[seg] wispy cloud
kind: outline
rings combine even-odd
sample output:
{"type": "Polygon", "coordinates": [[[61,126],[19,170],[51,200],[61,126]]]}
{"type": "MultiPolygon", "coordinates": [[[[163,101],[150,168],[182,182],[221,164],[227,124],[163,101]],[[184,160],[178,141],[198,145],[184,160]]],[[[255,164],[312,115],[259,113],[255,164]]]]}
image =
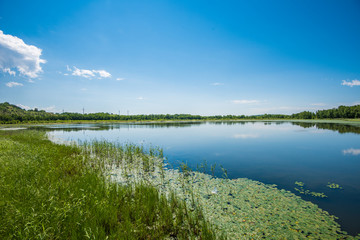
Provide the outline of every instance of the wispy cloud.
{"type": "Polygon", "coordinates": [[[20,104],[17,104],[15,105],[21,108],[27,110],[28,110],[32,109],[28,106],[20,104]]]}
{"type": "Polygon", "coordinates": [[[46,63],[46,60],[40,58],[42,53],[42,49],[32,45],[25,44],[23,40],[15,36],[5,34],[0,29],[0,69],[5,72],[9,73],[11,75],[15,75],[15,71],[10,69],[17,69],[21,75],[28,76],[26,77],[34,78],[38,77],[38,74],[42,72],[41,64],[46,63]]]}
{"type": "MultiPolygon", "coordinates": [[[[88,78],[95,78],[95,77],[99,79],[104,78],[110,78],[112,75],[108,72],[104,70],[96,70],[80,69],[74,66],[73,69],[68,66],[66,66],[67,70],[72,73],[71,74],[71,75],[76,76],[88,78]]],[[[66,72],[64,75],[68,75],[66,72]]]]}
{"type": "Polygon", "coordinates": [[[55,111],[56,109],[56,107],[55,106],[41,107],[30,107],[26,105],[21,104],[17,104],[15,105],[26,110],[36,109],[34,108],[36,108],[40,110],[44,110],[49,112],[50,111],[55,111]]]}
{"type": "Polygon", "coordinates": [[[95,75],[92,70],[80,69],[79,69],[75,67],[74,68],[74,69],[72,73],[73,76],[79,76],[87,78],[95,77],[95,75]]]}
{"type": "Polygon", "coordinates": [[[54,106],[50,106],[48,107],[40,108],[40,110],[44,110],[48,112],[52,111],[50,112],[52,112],[56,111],[56,107],[54,106]]]}
{"type": "Polygon", "coordinates": [[[10,68],[6,68],[2,69],[4,71],[2,72],[8,73],[11,77],[11,75],[15,76],[16,74],[16,72],[11,70],[10,68]]]}
{"type": "Polygon", "coordinates": [[[121,81],[125,80],[125,78],[116,78],[117,81],[121,81]]]}
{"type": "Polygon", "coordinates": [[[350,148],[351,149],[347,149],[342,151],[344,155],[360,155],[360,149],[356,149],[350,148]]]}
{"type": "Polygon", "coordinates": [[[220,86],[224,85],[224,83],[214,82],[215,83],[211,83],[211,85],[216,86],[220,86]]]}
{"type": "Polygon", "coordinates": [[[145,100],[145,98],[141,96],[136,98],[138,100],[145,100]]]}
{"type": "Polygon", "coordinates": [[[309,105],[313,106],[326,106],[326,104],[324,103],[313,103],[309,105]]]}
{"type": "Polygon", "coordinates": [[[356,86],[360,86],[360,81],[356,79],[355,79],[351,81],[342,80],[342,84],[341,85],[349,86],[351,87],[356,86]]]}
{"type": "Polygon", "coordinates": [[[259,135],[255,134],[235,134],[233,137],[237,139],[248,139],[255,138],[259,138],[259,135]]]}
{"type": "Polygon", "coordinates": [[[262,101],[256,100],[248,100],[242,99],[244,100],[232,100],[231,102],[235,104],[254,104],[259,103],[262,101]]]}
{"type": "Polygon", "coordinates": [[[111,74],[108,72],[104,70],[93,70],[94,73],[98,73],[101,79],[102,78],[107,78],[111,77],[111,74]]]}
{"type": "Polygon", "coordinates": [[[9,82],[5,84],[7,85],[5,86],[12,88],[12,87],[23,86],[23,84],[22,83],[14,82],[9,82]]]}

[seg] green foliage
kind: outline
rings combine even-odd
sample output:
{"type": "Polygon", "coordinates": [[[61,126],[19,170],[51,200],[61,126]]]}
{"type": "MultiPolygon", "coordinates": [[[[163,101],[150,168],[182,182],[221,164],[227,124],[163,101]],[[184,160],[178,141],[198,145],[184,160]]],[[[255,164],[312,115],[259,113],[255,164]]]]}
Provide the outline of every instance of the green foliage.
{"type": "Polygon", "coordinates": [[[296,185],[302,187],[305,185],[303,184],[305,183],[296,181],[295,184],[296,185]]]}
{"type": "Polygon", "coordinates": [[[322,193],[311,191],[307,189],[304,188],[305,184],[303,182],[297,181],[295,183],[298,187],[293,188],[296,189],[294,190],[301,194],[308,195],[315,197],[322,198],[327,198],[327,196],[323,193],[322,193]]]}
{"type": "Polygon", "coordinates": [[[298,119],[326,119],[347,118],[351,119],[356,118],[360,118],[360,105],[357,105],[353,106],[340,106],[337,108],[330,109],[324,110],[320,110],[315,113],[310,112],[306,111],[300,113],[294,114],[291,115],[291,118],[298,119]]]}
{"type": "MultiPolygon", "coordinates": [[[[185,239],[215,239],[214,233],[199,211],[195,215],[189,211],[184,201],[178,199],[173,193],[166,197],[153,186],[142,183],[134,186],[117,184],[109,180],[104,171],[107,163],[102,160],[109,153],[102,150],[107,148],[104,144],[97,144],[91,153],[78,146],[57,145],[47,140],[44,133],[33,131],[1,131],[0,137],[0,239],[162,239],[166,238],[185,239]]],[[[130,145],[120,152],[124,158],[135,155],[140,156],[142,148],[130,145]]]]}
{"type": "Polygon", "coordinates": [[[339,184],[333,183],[328,182],[327,188],[328,187],[332,189],[343,189],[339,184]]]}
{"type": "Polygon", "coordinates": [[[339,118],[360,118],[360,105],[350,106],[341,106],[337,108],[326,110],[317,111],[316,113],[306,111],[290,115],[276,114],[266,114],[253,116],[237,115],[227,115],[205,116],[185,114],[166,114],[134,115],[120,115],[109,113],[88,113],[86,114],[66,112],[62,113],[51,113],[36,109],[32,110],[26,110],[6,102],[4,103],[0,103],[0,123],[7,123],[11,124],[22,123],[45,122],[84,121],[165,121],[189,121],[212,120],[251,120],[278,119],[284,120],[289,119],[316,119],[339,118]]]}

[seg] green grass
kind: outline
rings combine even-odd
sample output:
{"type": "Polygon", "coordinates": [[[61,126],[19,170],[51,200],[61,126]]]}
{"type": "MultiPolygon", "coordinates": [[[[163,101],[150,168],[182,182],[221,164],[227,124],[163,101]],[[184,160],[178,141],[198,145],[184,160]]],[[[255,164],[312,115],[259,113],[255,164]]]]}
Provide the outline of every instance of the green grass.
{"type": "MultiPolygon", "coordinates": [[[[59,145],[52,143],[45,137],[45,133],[37,131],[0,131],[0,239],[162,239],[166,238],[183,239],[215,239],[216,237],[211,225],[204,218],[200,210],[190,211],[183,200],[179,200],[174,194],[170,194],[166,197],[159,193],[158,189],[144,182],[133,185],[117,184],[113,182],[104,174],[109,163],[104,162],[100,145],[90,151],[83,151],[84,147],[59,145]]],[[[143,149],[133,146],[129,146],[121,151],[122,159],[128,160],[136,154],[141,154],[143,149]]],[[[144,158],[144,166],[149,166],[148,159],[144,158]]]]}

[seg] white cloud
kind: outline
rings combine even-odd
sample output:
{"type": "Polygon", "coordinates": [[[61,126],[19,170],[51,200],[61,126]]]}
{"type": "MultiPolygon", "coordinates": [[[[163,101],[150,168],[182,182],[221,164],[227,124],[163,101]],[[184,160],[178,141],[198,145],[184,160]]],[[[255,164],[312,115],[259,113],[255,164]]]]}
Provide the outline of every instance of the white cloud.
{"type": "Polygon", "coordinates": [[[351,87],[356,86],[360,86],[360,81],[356,79],[355,79],[351,81],[342,80],[342,84],[341,85],[349,86],[351,87]]]}
{"type": "Polygon", "coordinates": [[[12,88],[10,87],[23,86],[23,84],[16,82],[9,82],[5,84],[7,85],[5,86],[12,88]]]}
{"type": "Polygon", "coordinates": [[[237,139],[246,139],[257,138],[260,136],[256,134],[235,134],[233,137],[237,139]]]}
{"type": "Polygon", "coordinates": [[[360,149],[356,149],[350,148],[351,149],[347,149],[342,151],[344,155],[360,155],[360,149]]]}
{"type": "Polygon", "coordinates": [[[4,67],[3,72],[10,74],[8,75],[12,75],[15,76],[16,74],[16,72],[11,70],[10,68],[5,68],[4,67]]]}
{"type": "Polygon", "coordinates": [[[29,110],[37,108],[39,110],[49,111],[53,111],[57,109],[56,108],[55,106],[41,107],[31,107],[21,104],[17,104],[15,105],[26,110],[29,110]]]}
{"type": "Polygon", "coordinates": [[[53,111],[56,109],[55,106],[48,106],[50,107],[39,108],[40,110],[44,110],[48,112],[53,111]]]}
{"type": "Polygon", "coordinates": [[[235,104],[252,104],[259,103],[262,101],[256,100],[232,100],[231,102],[235,104]]]}
{"type": "Polygon", "coordinates": [[[117,81],[121,81],[125,80],[125,78],[116,78],[117,81]]]}
{"type": "Polygon", "coordinates": [[[313,106],[326,106],[326,104],[324,103],[313,103],[309,105],[313,106]]]}
{"type": "Polygon", "coordinates": [[[32,109],[28,106],[20,104],[17,104],[15,105],[21,108],[27,110],[28,110],[32,109]]]}
{"type": "Polygon", "coordinates": [[[107,78],[111,77],[111,74],[108,72],[104,70],[93,70],[94,73],[98,73],[100,76],[100,78],[107,78]]]}
{"type": "MultiPolygon", "coordinates": [[[[103,78],[107,78],[111,77],[111,74],[108,72],[104,70],[94,70],[80,69],[74,66],[72,70],[67,64],[67,69],[69,72],[73,72],[71,74],[74,76],[78,76],[87,78],[91,78],[96,77],[99,79],[103,78]]],[[[64,75],[69,75],[65,73],[64,75]]]]}
{"type": "Polygon", "coordinates": [[[145,98],[141,96],[136,98],[138,100],[145,100],[145,98]]]}
{"type": "Polygon", "coordinates": [[[223,83],[215,82],[216,83],[212,83],[210,84],[214,86],[218,86],[225,85],[223,83]]]}
{"type": "Polygon", "coordinates": [[[35,47],[37,46],[29,45],[25,44],[23,40],[17,37],[10,35],[6,35],[0,29],[0,67],[3,71],[8,73],[11,75],[15,75],[15,72],[10,69],[17,69],[21,74],[31,78],[36,78],[42,71],[40,64],[46,63],[46,60],[40,58],[42,53],[42,49],[35,47]]]}
{"type": "Polygon", "coordinates": [[[87,78],[95,77],[95,75],[92,70],[80,69],[79,69],[75,67],[74,68],[74,69],[72,73],[72,75],[77,76],[81,76],[87,78]]]}

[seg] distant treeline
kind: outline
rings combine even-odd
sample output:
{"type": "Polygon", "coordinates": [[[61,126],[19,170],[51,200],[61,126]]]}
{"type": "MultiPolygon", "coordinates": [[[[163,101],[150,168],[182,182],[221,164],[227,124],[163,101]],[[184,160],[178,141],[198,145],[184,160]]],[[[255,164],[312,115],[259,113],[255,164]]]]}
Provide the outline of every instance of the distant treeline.
{"type": "Polygon", "coordinates": [[[349,119],[356,118],[360,118],[360,105],[356,105],[354,106],[340,106],[337,108],[330,109],[324,110],[320,110],[315,113],[307,111],[306,111],[291,115],[291,118],[300,119],[326,119],[347,118],[351,118],[349,119]]]}
{"type": "Polygon", "coordinates": [[[268,114],[252,116],[238,115],[227,115],[205,116],[185,114],[161,114],[139,115],[120,115],[109,113],[91,113],[85,114],[65,112],[63,113],[52,113],[36,109],[30,110],[26,110],[6,102],[4,103],[0,103],[0,123],[19,123],[36,122],[59,121],[72,121],[76,120],[91,121],[95,120],[108,121],[145,121],[188,120],[229,120],[252,119],[325,119],[327,118],[331,119],[336,118],[360,118],[360,105],[352,106],[341,106],[337,108],[325,110],[320,110],[315,113],[307,111],[302,112],[290,115],[274,114],[268,114]]]}

